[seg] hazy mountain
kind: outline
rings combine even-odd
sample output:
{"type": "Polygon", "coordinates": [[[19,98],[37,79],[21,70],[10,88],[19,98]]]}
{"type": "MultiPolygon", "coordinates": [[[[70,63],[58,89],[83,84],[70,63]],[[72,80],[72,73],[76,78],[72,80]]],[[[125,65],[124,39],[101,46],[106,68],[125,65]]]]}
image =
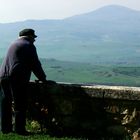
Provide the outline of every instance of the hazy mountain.
{"type": "Polygon", "coordinates": [[[38,34],[38,38],[36,42],[37,49],[40,57],[49,58],[53,58],[63,60],[73,61],[88,62],[99,64],[139,64],[140,58],[140,11],[136,11],[122,6],[110,5],[112,6],[106,6],[91,12],[63,19],[64,20],[29,20],[25,21],[6,24],[0,24],[0,30],[1,34],[0,39],[0,56],[4,57],[3,56],[6,51],[9,44],[12,41],[18,36],[18,32],[23,28],[30,27],[35,29],[37,34],[38,34]]]}

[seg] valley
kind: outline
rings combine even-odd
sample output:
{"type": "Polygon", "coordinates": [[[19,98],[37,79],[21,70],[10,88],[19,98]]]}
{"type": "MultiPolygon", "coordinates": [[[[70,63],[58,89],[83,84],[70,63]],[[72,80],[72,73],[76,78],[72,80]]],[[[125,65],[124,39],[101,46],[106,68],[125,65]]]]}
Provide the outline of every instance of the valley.
{"type": "MultiPolygon", "coordinates": [[[[47,74],[47,79],[52,80],[59,82],[65,82],[79,84],[91,84],[110,85],[130,86],[140,86],[140,66],[129,66],[125,65],[125,66],[101,65],[95,65],[87,63],[81,63],[64,61],[60,61],[53,59],[41,59],[41,62],[46,74],[47,74]]],[[[33,74],[31,80],[35,80],[36,79],[33,74]]]]}

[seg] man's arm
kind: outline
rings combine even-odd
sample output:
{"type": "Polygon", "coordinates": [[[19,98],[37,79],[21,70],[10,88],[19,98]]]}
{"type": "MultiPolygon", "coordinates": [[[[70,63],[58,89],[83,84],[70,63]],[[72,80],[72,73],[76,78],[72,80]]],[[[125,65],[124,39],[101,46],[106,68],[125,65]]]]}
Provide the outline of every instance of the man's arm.
{"type": "Polygon", "coordinates": [[[32,56],[31,60],[32,58],[31,64],[32,62],[31,66],[32,64],[32,70],[36,77],[41,81],[46,81],[46,75],[43,69],[37,54],[36,49],[34,46],[32,49],[32,56]]]}

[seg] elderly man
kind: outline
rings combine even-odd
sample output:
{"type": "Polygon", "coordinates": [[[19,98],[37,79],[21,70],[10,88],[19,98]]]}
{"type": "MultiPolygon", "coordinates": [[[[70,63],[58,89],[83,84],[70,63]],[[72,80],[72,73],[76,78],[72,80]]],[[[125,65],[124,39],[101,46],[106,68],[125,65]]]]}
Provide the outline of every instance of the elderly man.
{"type": "Polygon", "coordinates": [[[31,73],[32,71],[40,81],[46,81],[46,76],[42,68],[40,61],[39,61],[34,43],[36,37],[35,32],[33,29],[23,29],[23,30],[19,32],[19,38],[13,42],[10,46],[8,50],[8,52],[2,64],[0,71],[0,82],[2,95],[1,108],[1,131],[6,134],[12,132],[13,128],[12,123],[12,101],[14,101],[15,119],[15,132],[22,135],[26,135],[28,134],[25,128],[26,120],[26,99],[27,101],[26,90],[30,79],[31,73]]]}

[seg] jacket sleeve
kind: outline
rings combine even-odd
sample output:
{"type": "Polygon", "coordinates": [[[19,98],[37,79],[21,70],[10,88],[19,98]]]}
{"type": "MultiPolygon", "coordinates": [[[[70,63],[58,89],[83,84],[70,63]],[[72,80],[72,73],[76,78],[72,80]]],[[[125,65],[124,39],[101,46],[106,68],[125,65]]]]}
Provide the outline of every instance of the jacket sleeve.
{"type": "Polygon", "coordinates": [[[37,54],[35,46],[32,46],[31,57],[31,61],[32,71],[39,80],[44,81],[46,80],[46,75],[42,67],[37,54]]]}

